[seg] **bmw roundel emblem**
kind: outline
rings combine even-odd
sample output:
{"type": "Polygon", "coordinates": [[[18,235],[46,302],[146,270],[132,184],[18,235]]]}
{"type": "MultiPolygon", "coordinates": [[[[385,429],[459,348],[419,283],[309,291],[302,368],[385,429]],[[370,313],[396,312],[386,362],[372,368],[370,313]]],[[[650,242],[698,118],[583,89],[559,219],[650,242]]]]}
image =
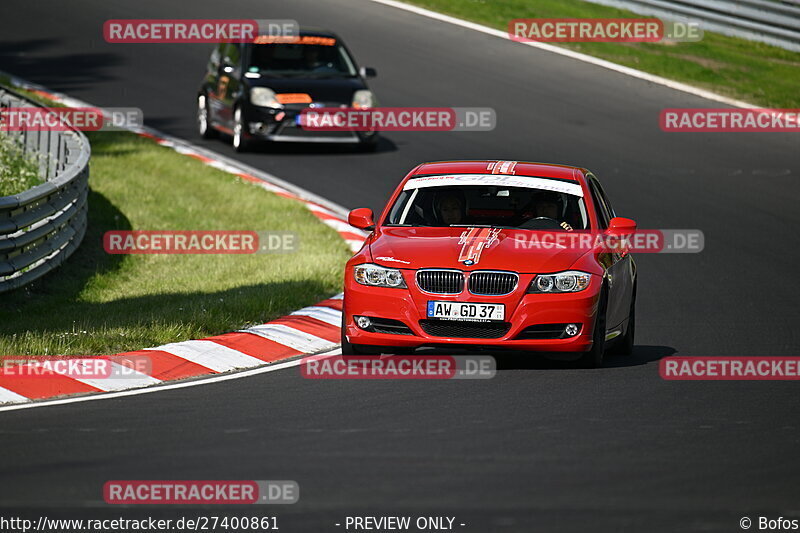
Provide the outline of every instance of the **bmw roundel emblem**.
{"type": "Polygon", "coordinates": [[[469,259],[468,259],[464,261],[463,260],[463,264],[467,266],[470,266],[474,264],[474,261],[469,259]]]}

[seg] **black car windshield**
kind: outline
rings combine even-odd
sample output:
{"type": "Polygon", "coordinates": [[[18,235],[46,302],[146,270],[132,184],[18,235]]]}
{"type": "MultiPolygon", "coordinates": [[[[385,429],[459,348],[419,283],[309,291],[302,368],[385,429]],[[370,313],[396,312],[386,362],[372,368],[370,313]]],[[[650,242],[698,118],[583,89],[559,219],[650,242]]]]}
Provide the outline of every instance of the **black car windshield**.
{"type": "Polygon", "coordinates": [[[357,73],[353,62],[345,48],[332,38],[324,38],[320,37],[312,40],[308,37],[304,40],[291,43],[283,42],[263,44],[256,44],[252,46],[248,68],[249,72],[258,72],[263,75],[282,77],[310,77],[314,78],[337,77],[354,77],[357,73]]]}
{"type": "Polygon", "coordinates": [[[486,184],[453,185],[453,180],[442,186],[414,186],[414,179],[410,180],[390,210],[386,225],[397,225],[438,227],[457,226],[487,226],[537,230],[588,230],[588,218],[579,185],[575,183],[568,184],[551,180],[524,177],[516,179],[531,180],[530,185],[543,182],[544,188],[509,186],[501,184],[486,184]],[[547,182],[556,186],[547,187],[547,182]]]}

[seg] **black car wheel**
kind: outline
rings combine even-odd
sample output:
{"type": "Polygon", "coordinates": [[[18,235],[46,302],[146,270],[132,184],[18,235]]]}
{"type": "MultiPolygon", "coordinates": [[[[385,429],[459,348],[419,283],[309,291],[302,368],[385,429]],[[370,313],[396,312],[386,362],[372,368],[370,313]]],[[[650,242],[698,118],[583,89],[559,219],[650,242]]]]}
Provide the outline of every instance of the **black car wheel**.
{"type": "Polygon", "coordinates": [[[635,286],[632,295],[628,324],[625,335],[617,339],[610,353],[617,355],[630,356],[633,352],[634,341],[635,335],[635,314],[636,292],[635,286]]]}
{"type": "Polygon", "coordinates": [[[247,136],[242,115],[241,107],[237,107],[234,112],[234,121],[232,143],[234,150],[239,153],[247,151],[250,147],[251,141],[245,137],[247,136]]]}
{"type": "Polygon", "coordinates": [[[580,367],[585,368],[598,368],[602,366],[606,344],[605,338],[606,336],[606,319],[607,301],[608,297],[605,285],[601,291],[597,316],[593,333],[593,344],[591,349],[583,354],[578,362],[580,367]]]}
{"type": "Polygon", "coordinates": [[[351,344],[347,339],[345,332],[345,315],[343,310],[342,315],[341,338],[341,347],[342,355],[362,355],[366,352],[358,345],[351,344]]]}
{"type": "Polygon", "coordinates": [[[371,135],[359,135],[358,151],[367,153],[376,151],[379,143],[379,138],[380,138],[378,133],[375,133],[371,135]]]}
{"type": "Polygon", "coordinates": [[[204,93],[197,96],[197,124],[198,132],[203,139],[210,139],[216,136],[217,132],[211,125],[210,122],[208,106],[208,98],[204,93]]]}

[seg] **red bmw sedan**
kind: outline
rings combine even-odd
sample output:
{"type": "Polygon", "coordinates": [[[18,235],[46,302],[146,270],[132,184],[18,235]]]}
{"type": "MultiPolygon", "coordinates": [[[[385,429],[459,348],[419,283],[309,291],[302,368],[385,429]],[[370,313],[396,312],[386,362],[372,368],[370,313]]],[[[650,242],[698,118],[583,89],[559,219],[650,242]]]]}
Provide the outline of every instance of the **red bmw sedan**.
{"type": "Polygon", "coordinates": [[[402,180],[377,221],[369,208],[354,209],[349,216],[350,225],[371,231],[362,248],[348,262],[345,269],[342,353],[407,353],[421,347],[458,347],[539,352],[561,352],[563,357],[580,360],[586,367],[600,367],[607,349],[628,355],[632,351],[635,326],[636,266],[625,246],[605,247],[597,237],[627,237],[637,229],[634,220],[617,217],[598,180],[588,169],[558,165],[511,161],[450,161],[419,164],[402,180]]]}

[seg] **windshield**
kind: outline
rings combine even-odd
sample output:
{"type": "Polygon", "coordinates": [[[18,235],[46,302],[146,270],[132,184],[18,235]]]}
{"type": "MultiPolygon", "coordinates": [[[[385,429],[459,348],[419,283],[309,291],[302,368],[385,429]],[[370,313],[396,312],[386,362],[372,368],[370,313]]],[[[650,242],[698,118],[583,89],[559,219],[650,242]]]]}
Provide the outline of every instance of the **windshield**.
{"type": "Polygon", "coordinates": [[[564,192],[536,188],[499,185],[455,185],[428,187],[411,187],[407,185],[391,209],[386,224],[391,225],[425,226],[432,227],[461,226],[489,226],[536,230],[588,230],[588,218],[582,197],[564,192]]]}
{"type": "Polygon", "coordinates": [[[248,68],[249,72],[258,72],[263,75],[279,77],[356,77],[356,70],[353,62],[344,48],[333,38],[318,38],[314,40],[308,40],[291,43],[279,43],[257,44],[252,47],[248,68]]]}

